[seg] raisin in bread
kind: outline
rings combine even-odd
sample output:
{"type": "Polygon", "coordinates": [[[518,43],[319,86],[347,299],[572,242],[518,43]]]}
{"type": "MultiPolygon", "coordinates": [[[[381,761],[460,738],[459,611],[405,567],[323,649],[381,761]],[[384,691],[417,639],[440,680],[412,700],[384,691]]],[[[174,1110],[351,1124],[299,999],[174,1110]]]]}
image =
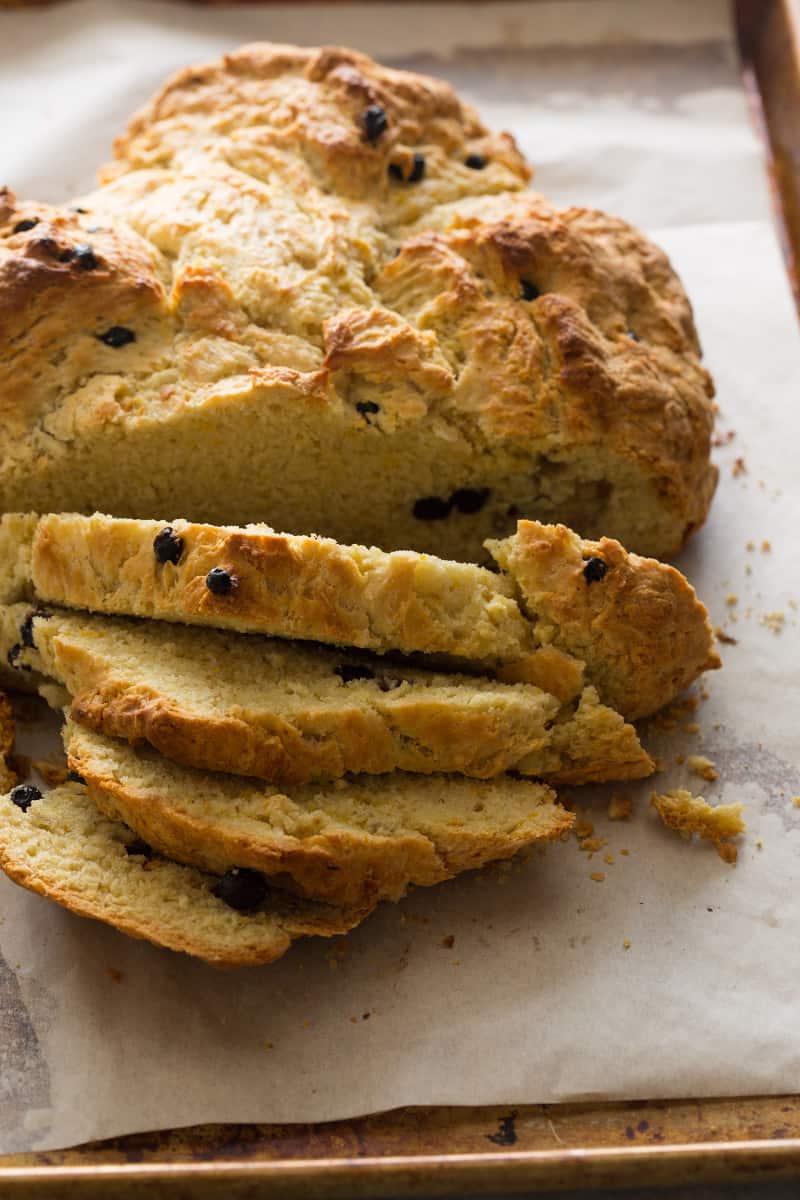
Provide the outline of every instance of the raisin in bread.
{"type": "Polygon", "coordinates": [[[264,873],[278,886],[336,905],[357,906],[403,895],[409,884],[428,886],[495,860],[509,858],[528,845],[559,838],[570,831],[575,817],[555,803],[555,793],[544,785],[506,777],[486,782],[451,775],[421,776],[395,772],[383,777],[355,776],[323,786],[310,784],[279,793],[268,785],[238,777],[180,767],[148,748],[137,749],[68,721],[64,736],[70,767],[85,780],[95,804],[133,829],[150,845],[172,858],[218,873],[241,866],[264,873]]]}
{"type": "Polygon", "coordinates": [[[49,514],[36,523],[30,560],[35,595],[41,600],[80,608],[360,646],[375,650],[442,654],[480,670],[498,670],[505,680],[526,680],[567,700],[579,692],[582,678],[626,718],[644,715],[669,702],[703,670],[719,666],[707,612],[684,577],[672,567],[628,553],[614,541],[584,542],[562,527],[521,521],[520,532],[508,541],[487,543],[503,571],[498,575],[474,565],[451,562],[408,551],[388,553],[297,535],[280,535],[266,529],[203,526],[176,521],[171,524],[75,514],[49,514]],[[536,586],[545,547],[548,575],[536,586]],[[550,575],[559,577],[555,592],[550,575]]]}
{"type": "MultiPolygon", "coordinates": [[[[145,741],[178,764],[291,784],[334,779],[352,771],[381,775],[397,769],[414,773],[452,772],[485,779],[509,770],[561,784],[643,777],[654,769],[633,728],[598,701],[595,690],[587,687],[578,701],[565,704],[536,686],[439,673],[319,647],[191,627],[53,611],[39,617],[21,605],[15,607],[17,623],[28,637],[17,663],[61,684],[70,693],[72,719],[98,732],[134,742],[145,741]]],[[[55,704],[60,706],[62,689],[55,688],[55,704]]],[[[52,683],[40,689],[52,697],[52,683]]]]}
{"type": "Polygon", "coordinates": [[[717,477],[709,461],[712,385],[703,367],[688,299],[663,253],[625,222],[585,208],[559,210],[526,188],[530,172],[508,134],[492,134],[444,82],[380,67],[354,50],[247,45],[219,61],[182,71],[134,118],[99,189],[69,208],[0,197],[0,312],[9,353],[0,366],[0,510],[69,508],[155,518],[174,510],[211,523],[267,521],[276,528],[478,561],[485,538],[510,533],[517,516],[566,521],[588,536],[613,535],[640,552],[669,556],[705,518],[717,477]]]}
{"type": "Polygon", "coordinates": [[[198,957],[219,968],[269,963],[282,956],[296,938],[313,935],[332,936],[346,933],[368,914],[369,909],[342,909],[293,897],[265,886],[262,876],[235,872],[223,878],[154,855],[127,826],[100,813],[81,784],[69,782],[43,795],[25,784],[0,798],[0,867],[15,883],[49,898],[80,915],[98,919],[135,938],[198,957]]]}

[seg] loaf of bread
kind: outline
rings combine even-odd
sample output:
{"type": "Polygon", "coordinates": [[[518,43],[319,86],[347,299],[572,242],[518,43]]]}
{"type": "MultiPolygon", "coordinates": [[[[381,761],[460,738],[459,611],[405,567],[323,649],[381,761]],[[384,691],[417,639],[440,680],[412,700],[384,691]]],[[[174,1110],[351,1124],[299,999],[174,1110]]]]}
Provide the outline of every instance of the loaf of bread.
{"type": "MultiPolygon", "coordinates": [[[[628,553],[615,541],[584,542],[564,527],[522,521],[512,539],[487,543],[503,572],[411,552],[387,552],[298,535],[281,535],[268,529],[203,526],[181,521],[167,523],[70,514],[48,514],[33,525],[32,550],[16,556],[30,564],[33,589],[39,600],[89,610],[200,624],[391,651],[440,655],[484,671],[497,671],[505,681],[528,681],[566,700],[578,695],[584,680],[627,719],[642,716],[669,702],[703,670],[719,666],[706,610],[685,578],[672,567],[628,553]]],[[[18,528],[31,529],[15,517],[18,528]]]]}
{"type": "Polygon", "coordinates": [[[15,665],[34,679],[56,681],[62,688],[39,682],[40,690],[59,708],[67,689],[73,720],[96,731],[134,743],[144,740],[176,764],[255,777],[286,786],[338,778],[347,773],[383,774],[396,770],[417,773],[450,772],[485,779],[509,770],[560,784],[645,777],[654,769],[633,728],[600,702],[594,689],[586,688],[579,700],[564,704],[534,685],[504,683],[482,677],[444,674],[320,647],[205,629],[52,610],[39,617],[24,605],[13,606],[17,644],[23,643],[15,665]]]}
{"type": "Polygon", "coordinates": [[[238,777],[181,768],[148,748],[139,750],[68,721],[64,734],[70,767],[85,780],[92,798],[103,811],[123,821],[151,846],[173,858],[221,874],[234,867],[256,869],[282,888],[336,905],[359,906],[401,897],[409,885],[430,886],[461,872],[512,856],[530,844],[554,840],[568,833],[575,819],[555,802],[555,793],[543,784],[507,778],[481,782],[456,776],[420,776],[395,772],[385,777],[355,776],[327,785],[308,785],[278,793],[268,785],[238,777]]]}
{"type": "Polygon", "coordinates": [[[479,561],[485,539],[512,533],[518,516],[566,522],[588,537],[613,536],[641,553],[669,556],[705,518],[717,477],[709,461],[712,386],[702,365],[689,303],[664,254],[625,222],[587,209],[558,210],[525,188],[530,174],[510,136],[490,134],[470,109],[441,81],[382,68],[353,50],[254,45],[175,76],[132,122],[99,189],[67,208],[0,196],[0,317],[11,352],[0,363],[0,510],[102,510],[122,516],[159,518],[168,511],[216,524],[262,522],[294,532],[312,531],[348,543],[427,551],[452,559],[479,561]]]}
{"type": "Polygon", "coordinates": [[[53,900],[77,914],[107,922],[130,936],[198,957],[220,968],[269,963],[283,955],[296,938],[312,935],[332,936],[346,933],[368,914],[367,908],[345,910],[298,898],[267,887],[262,877],[250,872],[233,872],[221,878],[156,856],[126,825],[101,815],[82,785],[71,781],[44,794],[25,784],[0,798],[0,867],[16,883],[53,900]]]}

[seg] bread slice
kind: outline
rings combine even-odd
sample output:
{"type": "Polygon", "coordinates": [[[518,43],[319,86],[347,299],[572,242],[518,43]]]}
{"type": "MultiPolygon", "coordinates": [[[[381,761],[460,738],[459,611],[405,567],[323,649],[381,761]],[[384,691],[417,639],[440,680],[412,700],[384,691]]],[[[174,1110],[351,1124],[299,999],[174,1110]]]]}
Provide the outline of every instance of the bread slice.
{"type": "Polygon", "coordinates": [[[0,362],[0,510],[68,508],[154,518],[176,511],[210,523],[266,521],[288,531],[313,530],[337,540],[478,561],[485,538],[512,533],[516,516],[565,521],[588,536],[612,535],[641,552],[669,556],[705,518],[717,478],[709,459],[713,387],[703,367],[689,303],[664,254],[625,222],[584,208],[559,209],[525,189],[530,172],[509,134],[492,134],[444,82],[383,68],[355,51],[260,44],[178,73],[133,121],[100,188],[69,207],[17,201],[7,190],[0,195],[0,306],[10,353],[0,362]]]}
{"type": "MultiPolygon", "coordinates": [[[[522,607],[535,616],[537,637],[585,662],[587,678],[596,682],[604,700],[631,719],[647,715],[674,698],[703,671],[721,666],[707,612],[687,580],[672,566],[629,553],[617,542],[607,537],[595,542],[582,539],[562,525],[545,526],[536,522],[520,521],[515,535],[505,540],[486,542],[495,560],[519,585],[522,607]]],[[[525,677],[512,667],[503,678],[525,677]]]]}
{"type": "Polygon", "coordinates": [[[486,543],[504,573],[408,552],[386,553],[298,535],[279,535],[265,529],[200,526],[180,521],[165,523],[50,513],[36,524],[31,554],[32,581],[39,598],[68,606],[367,647],[372,650],[431,653],[501,675],[506,681],[525,680],[566,699],[579,693],[585,664],[585,681],[626,718],[640,717],[668,703],[702,671],[720,666],[706,610],[685,578],[671,566],[629,554],[615,541],[585,542],[564,527],[521,521],[513,538],[486,543]],[[160,563],[153,544],[166,528],[175,539],[174,562],[160,563]],[[214,594],[208,583],[215,569],[229,581],[224,595],[214,594]]]}
{"type": "Polygon", "coordinates": [[[397,772],[384,777],[355,776],[324,786],[306,785],[281,794],[263,783],[180,767],[147,748],[138,750],[68,721],[64,734],[70,767],[86,781],[91,797],[102,810],[128,824],[149,844],[170,857],[220,873],[237,866],[266,873],[275,884],[306,896],[349,907],[402,896],[410,883],[425,887],[498,859],[508,858],[535,842],[553,840],[565,835],[574,823],[573,815],[556,804],[553,790],[543,785],[507,777],[483,783],[452,775],[416,776],[397,772]]]}
{"type": "Polygon", "coordinates": [[[109,923],[128,935],[195,956],[221,968],[269,963],[282,956],[296,938],[312,935],[332,936],[346,933],[367,915],[368,909],[343,910],[269,890],[252,911],[239,911],[213,894],[221,879],[151,854],[130,829],[100,813],[81,784],[69,782],[30,802],[25,811],[12,801],[12,793],[0,798],[0,866],[15,883],[54,900],[75,913],[109,923]]]}
{"type": "Polygon", "coordinates": [[[177,763],[290,785],[337,778],[348,772],[383,774],[397,769],[415,773],[452,772],[483,779],[511,770],[561,784],[643,777],[654,769],[634,730],[618,714],[600,704],[594,689],[586,688],[578,702],[564,703],[534,685],[504,683],[480,677],[443,674],[327,648],[205,629],[52,610],[37,617],[22,604],[0,613],[15,612],[17,640],[23,629],[35,648],[23,648],[15,662],[57,708],[64,706],[63,689],[71,695],[71,714],[76,721],[106,735],[146,742],[177,763]]]}
{"type": "Polygon", "coordinates": [[[38,521],[33,539],[31,573],[36,595],[43,600],[89,610],[185,622],[351,646],[376,651],[425,652],[486,664],[517,657],[535,649],[531,627],[518,608],[511,582],[480,566],[443,560],[409,551],[385,552],[375,548],[348,546],[313,536],[279,534],[264,526],[242,528],[200,525],[181,520],[165,522],[50,513],[38,521]],[[211,572],[224,572],[214,591],[211,572]]]}

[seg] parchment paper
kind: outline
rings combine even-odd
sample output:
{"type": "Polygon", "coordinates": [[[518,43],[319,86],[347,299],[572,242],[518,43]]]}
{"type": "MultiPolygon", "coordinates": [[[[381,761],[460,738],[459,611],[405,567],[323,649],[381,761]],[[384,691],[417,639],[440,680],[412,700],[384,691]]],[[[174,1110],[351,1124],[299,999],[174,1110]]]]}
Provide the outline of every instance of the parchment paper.
{"type": "Polygon", "coordinates": [[[659,789],[688,784],[715,801],[743,800],[748,824],[737,867],[663,829],[647,805],[654,781],[619,789],[637,800],[633,821],[611,823],[604,814],[611,788],[577,797],[608,844],[590,860],[573,839],[515,869],[464,878],[384,907],[345,940],[305,942],[272,967],[225,975],[68,914],[0,879],[0,1150],[49,1147],[131,1131],[209,1121],[319,1121],[407,1104],[510,1103],[792,1091],[800,1087],[800,1028],[795,1005],[800,966],[800,829],[797,708],[800,563],[797,544],[800,357],[795,318],[770,219],[760,156],[739,83],[725,4],[572,3],[218,10],[101,0],[0,17],[0,110],[5,116],[3,171],[18,193],[57,200],[88,186],[128,114],[171,69],[256,37],[313,42],[335,39],[450,78],[477,104],[490,124],[511,128],[538,167],[537,185],[558,202],[603,205],[647,227],[673,258],[692,296],[720,404],[720,430],[736,434],[718,453],[722,476],[711,519],[680,562],[736,643],[722,646],[726,668],[706,682],[710,698],[648,742],[666,762],[659,789]],[[720,772],[715,784],[696,779],[676,756],[708,754],[720,772]]]}

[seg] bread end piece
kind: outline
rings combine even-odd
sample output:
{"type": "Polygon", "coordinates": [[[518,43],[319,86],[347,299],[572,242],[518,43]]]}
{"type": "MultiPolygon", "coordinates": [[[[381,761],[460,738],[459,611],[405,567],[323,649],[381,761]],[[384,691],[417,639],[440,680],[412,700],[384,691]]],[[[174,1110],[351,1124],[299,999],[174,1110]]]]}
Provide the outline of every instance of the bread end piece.
{"type": "Polygon", "coordinates": [[[689,582],[672,566],[628,552],[615,540],[603,537],[598,541],[585,540],[563,525],[546,525],[533,521],[520,521],[516,533],[507,539],[484,543],[501,568],[513,577],[519,589],[521,604],[535,625],[537,639],[585,662],[587,681],[596,686],[602,700],[630,719],[646,716],[672,700],[703,671],[720,667],[708,614],[689,582]]]}

